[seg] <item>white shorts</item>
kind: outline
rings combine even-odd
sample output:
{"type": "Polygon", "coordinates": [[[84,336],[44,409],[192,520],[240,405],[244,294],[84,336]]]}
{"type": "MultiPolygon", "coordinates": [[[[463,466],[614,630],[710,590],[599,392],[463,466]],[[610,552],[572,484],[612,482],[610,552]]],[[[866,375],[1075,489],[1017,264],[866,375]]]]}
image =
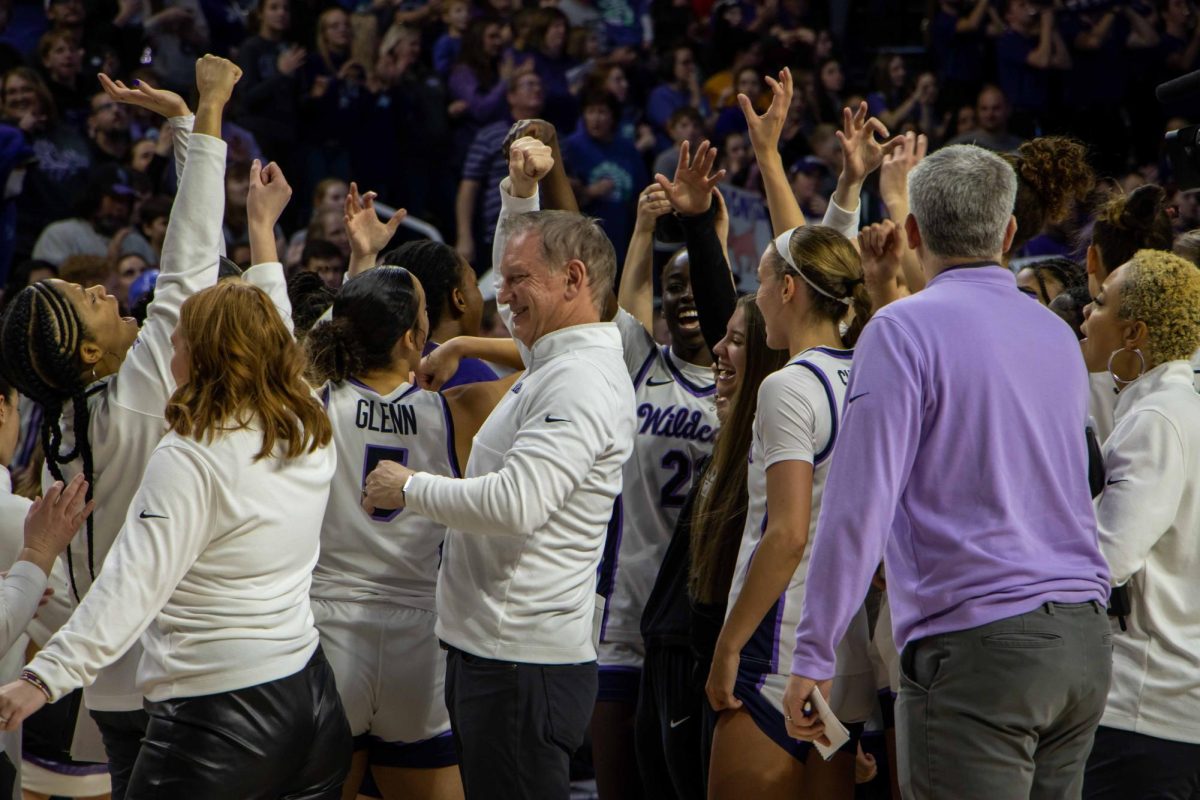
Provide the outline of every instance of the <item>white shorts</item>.
{"type": "Polygon", "coordinates": [[[371,739],[390,744],[411,745],[441,737],[451,749],[449,716],[444,703],[445,655],[434,632],[436,613],[385,603],[322,600],[313,598],[311,605],[324,652],[334,671],[336,683],[355,740],[369,734],[371,739]]]}

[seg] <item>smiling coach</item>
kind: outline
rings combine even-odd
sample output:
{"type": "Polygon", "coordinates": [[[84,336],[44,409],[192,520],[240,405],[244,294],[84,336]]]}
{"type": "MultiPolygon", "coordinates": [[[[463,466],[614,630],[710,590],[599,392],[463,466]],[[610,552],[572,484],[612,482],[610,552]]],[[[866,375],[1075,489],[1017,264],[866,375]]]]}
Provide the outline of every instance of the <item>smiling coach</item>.
{"type": "Polygon", "coordinates": [[[498,405],[476,436],[464,479],[454,479],[413,472],[395,463],[383,463],[367,479],[363,506],[405,508],[448,526],[437,588],[437,633],[448,649],[446,696],[468,798],[566,797],[569,792],[569,756],[582,743],[597,691],[596,651],[593,642],[596,574],[624,463],[630,456],[635,430],[635,399],[616,326],[600,322],[601,306],[611,292],[616,269],[614,248],[594,221],[570,212],[548,211],[513,214],[511,199],[533,196],[537,185],[532,179],[505,192],[498,300],[510,308],[512,335],[528,349],[527,372],[498,405]]]}

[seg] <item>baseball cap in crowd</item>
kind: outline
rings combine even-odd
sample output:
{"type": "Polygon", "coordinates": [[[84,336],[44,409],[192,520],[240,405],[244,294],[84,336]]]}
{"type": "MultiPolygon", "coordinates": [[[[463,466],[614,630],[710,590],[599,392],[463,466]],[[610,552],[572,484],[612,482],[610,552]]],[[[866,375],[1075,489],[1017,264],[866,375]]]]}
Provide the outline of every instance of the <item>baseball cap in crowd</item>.
{"type": "Polygon", "coordinates": [[[793,164],[789,170],[789,175],[794,175],[801,172],[811,175],[823,175],[828,173],[828,169],[824,162],[811,154],[800,159],[793,164]]]}

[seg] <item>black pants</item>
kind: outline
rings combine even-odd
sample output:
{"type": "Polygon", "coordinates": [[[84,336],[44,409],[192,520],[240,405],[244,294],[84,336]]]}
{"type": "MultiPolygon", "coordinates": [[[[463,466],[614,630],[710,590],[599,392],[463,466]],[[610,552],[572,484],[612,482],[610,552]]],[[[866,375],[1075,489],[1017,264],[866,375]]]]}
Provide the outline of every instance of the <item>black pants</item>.
{"type": "Polygon", "coordinates": [[[88,711],[99,729],[108,760],[108,767],[110,775],[112,800],[124,800],[132,773],[139,754],[149,719],[145,710],[127,711],[88,711]]]}
{"type": "Polygon", "coordinates": [[[304,669],[290,676],[248,688],[217,694],[145,703],[150,722],[126,793],[130,800],[339,800],[349,768],[352,745],[350,731],[329,664],[319,648],[304,669]]]}
{"type": "Polygon", "coordinates": [[[583,744],[597,694],[597,663],[550,665],[504,662],[474,656],[451,647],[448,651],[445,695],[467,800],[565,800],[569,795],[569,767],[572,754],[583,744]]]}
{"type": "Polygon", "coordinates": [[[1100,726],[1085,771],[1083,797],[1092,800],[1136,798],[1140,800],[1189,800],[1200,794],[1200,745],[1166,740],[1128,731],[1100,726]]]}
{"type": "Polygon", "coordinates": [[[638,765],[646,797],[687,800],[702,800],[705,796],[702,753],[703,708],[706,702],[702,688],[696,682],[696,662],[690,647],[647,647],[641,680],[635,730],[638,765]]]}

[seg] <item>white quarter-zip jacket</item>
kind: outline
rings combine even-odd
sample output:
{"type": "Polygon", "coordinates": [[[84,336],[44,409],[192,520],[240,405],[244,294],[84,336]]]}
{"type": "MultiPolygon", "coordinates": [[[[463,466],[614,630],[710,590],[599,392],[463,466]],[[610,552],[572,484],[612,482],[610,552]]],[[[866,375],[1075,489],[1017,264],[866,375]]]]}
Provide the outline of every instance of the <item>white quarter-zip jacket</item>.
{"type": "Polygon", "coordinates": [[[1200,396],[1194,391],[1192,366],[1186,361],[1170,361],[1151,370],[1122,391],[1117,401],[1115,426],[1104,446],[1106,485],[1096,504],[1101,548],[1110,565],[1113,585],[1129,585],[1132,609],[1125,632],[1113,627],[1113,671],[1107,706],[1100,724],[1173,741],[1200,744],[1200,597],[1200,396]]]}
{"type": "Polygon", "coordinates": [[[317,560],[321,525],[337,458],[330,445],[287,461],[277,456],[254,461],[263,439],[258,429],[225,432],[208,443],[171,433],[165,435],[151,457],[122,529],[95,583],[69,621],[51,639],[28,666],[46,682],[53,700],[89,682],[141,638],[144,651],[137,673],[138,690],[150,701],[214,694],[257,685],[291,675],[303,668],[316,648],[318,639],[309,604],[311,573],[317,560]]]}
{"type": "Polygon", "coordinates": [[[525,376],[506,394],[475,437],[464,480],[417,473],[407,488],[407,509],[448,526],[436,593],[439,637],[450,645],[482,657],[517,662],[551,664],[590,662],[597,658],[592,638],[597,571],[615,498],[620,491],[622,469],[631,452],[635,429],[635,401],[618,331],[611,322],[574,326],[544,335],[533,345],[525,376]]]}

